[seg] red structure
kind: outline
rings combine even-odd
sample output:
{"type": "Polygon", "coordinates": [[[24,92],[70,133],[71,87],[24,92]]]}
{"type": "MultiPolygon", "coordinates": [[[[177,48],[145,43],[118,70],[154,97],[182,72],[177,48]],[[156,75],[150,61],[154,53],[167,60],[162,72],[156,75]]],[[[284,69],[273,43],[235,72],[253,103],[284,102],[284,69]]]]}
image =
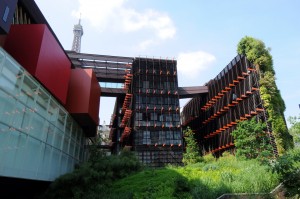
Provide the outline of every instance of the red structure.
{"type": "Polygon", "coordinates": [[[71,77],[69,85],[68,97],[66,107],[68,111],[77,121],[83,128],[85,132],[88,136],[96,136],[96,128],[99,122],[99,114],[100,96],[101,92],[99,84],[96,78],[95,74],[92,69],[82,69],[79,68],[71,70],[71,77]]]}
{"type": "Polygon", "coordinates": [[[25,25],[12,25],[9,33],[6,38],[4,45],[4,49],[8,52],[25,68],[47,88],[62,104],[66,104],[67,93],[71,70],[71,63],[63,50],[53,35],[45,24],[27,24],[25,25]]]}

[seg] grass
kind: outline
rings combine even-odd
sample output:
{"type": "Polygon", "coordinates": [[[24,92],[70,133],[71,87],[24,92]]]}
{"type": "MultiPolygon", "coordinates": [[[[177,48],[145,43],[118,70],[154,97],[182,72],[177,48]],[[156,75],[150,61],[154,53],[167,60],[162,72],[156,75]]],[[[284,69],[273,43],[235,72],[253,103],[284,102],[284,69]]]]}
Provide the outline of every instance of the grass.
{"type": "Polygon", "coordinates": [[[273,173],[265,166],[254,160],[250,160],[244,161],[238,160],[233,156],[228,155],[228,156],[221,158],[217,161],[210,156],[204,157],[204,162],[182,167],[175,167],[169,166],[162,169],[148,169],[114,182],[105,192],[105,198],[135,198],[140,199],[145,198],[149,199],[166,198],[203,198],[207,199],[212,198],[216,198],[225,193],[246,193],[269,192],[278,185],[279,182],[277,174],[273,173]]]}

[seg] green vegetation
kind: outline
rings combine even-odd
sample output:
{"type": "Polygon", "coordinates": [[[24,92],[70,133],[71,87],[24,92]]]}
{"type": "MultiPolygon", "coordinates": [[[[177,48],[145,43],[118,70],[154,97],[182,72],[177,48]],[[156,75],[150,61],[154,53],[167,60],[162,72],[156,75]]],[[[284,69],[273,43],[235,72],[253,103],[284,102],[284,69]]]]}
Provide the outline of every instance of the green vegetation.
{"type": "Polygon", "coordinates": [[[279,184],[278,175],[270,171],[269,167],[263,166],[256,160],[237,160],[234,156],[228,155],[219,159],[218,161],[210,155],[204,157],[204,161],[199,163],[193,164],[183,167],[169,167],[153,170],[145,170],[115,182],[106,191],[106,195],[103,195],[104,198],[116,198],[118,194],[123,193],[123,198],[149,199],[164,198],[203,198],[207,199],[212,198],[216,198],[225,193],[240,193],[245,192],[249,193],[262,192],[269,192],[279,184]]]}
{"type": "Polygon", "coordinates": [[[195,140],[193,131],[188,127],[184,132],[185,139],[186,145],[186,151],[183,155],[183,159],[182,161],[185,165],[192,164],[199,162],[202,160],[201,155],[199,151],[199,147],[196,141],[195,140]]]}
{"type": "Polygon", "coordinates": [[[108,156],[106,157],[101,155],[94,157],[82,165],[73,172],[64,175],[55,180],[51,185],[48,190],[42,198],[51,198],[55,199],[62,198],[60,199],[73,198],[77,199],[82,198],[98,198],[107,188],[112,182],[118,179],[123,178],[142,169],[141,165],[134,154],[130,152],[124,151],[118,156],[108,156]]]}
{"type": "Polygon", "coordinates": [[[296,148],[296,149],[288,151],[287,153],[277,159],[273,166],[273,170],[277,173],[279,174],[279,178],[283,183],[287,190],[285,195],[289,197],[300,198],[300,148],[296,148]]]}
{"type": "Polygon", "coordinates": [[[218,160],[211,155],[204,156],[202,162],[182,167],[175,167],[169,166],[165,168],[157,169],[143,169],[136,159],[135,155],[128,152],[123,152],[120,156],[101,157],[99,161],[85,163],[76,169],[73,173],[67,174],[57,179],[50,187],[47,192],[40,198],[76,198],[99,199],[103,198],[112,199],[150,199],[163,198],[161,199],[176,198],[206,198],[204,199],[216,198],[225,193],[268,193],[277,186],[280,182],[284,182],[287,196],[299,197],[300,193],[300,149],[295,149],[288,152],[276,160],[272,160],[270,164],[263,164],[256,159],[241,160],[225,152],[218,160]]]}
{"type": "Polygon", "coordinates": [[[294,141],[295,147],[300,147],[300,116],[296,117],[297,116],[293,117],[289,117],[288,120],[292,126],[290,127],[289,132],[293,137],[294,141]]]}
{"type": "Polygon", "coordinates": [[[272,153],[272,147],[270,144],[268,135],[265,132],[266,125],[264,123],[258,122],[257,121],[256,117],[255,117],[250,120],[247,120],[239,123],[236,129],[232,132],[232,136],[234,137],[236,149],[236,157],[238,158],[253,159],[257,158],[261,161],[268,161],[268,159],[272,158],[273,154],[272,153]]]}
{"type": "Polygon", "coordinates": [[[262,41],[251,37],[245,36],[247,37],[242,38],[238,45],[237,53],[246,55],[250,62],[254,64],[259,72],[260,76],[260,91],[264,106],[267,110],[269,117],[269,121],[272,125],[272,130],[274,135],[278,150],[279,154],[282,154],[293,147],[292,137],[289,133],[286,124],[284,116],[285,104],[277,87],[275,80],[276,80],[272,57],[270,54],[270,49],[267,49],[262,41]]]}

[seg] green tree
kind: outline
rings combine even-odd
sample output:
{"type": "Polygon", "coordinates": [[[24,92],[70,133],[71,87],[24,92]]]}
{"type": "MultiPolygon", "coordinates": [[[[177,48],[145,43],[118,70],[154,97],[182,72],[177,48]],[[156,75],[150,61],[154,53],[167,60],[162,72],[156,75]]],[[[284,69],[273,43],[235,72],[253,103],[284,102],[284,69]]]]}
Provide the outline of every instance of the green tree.
{"type": "Polygon", "coordinates": [[[188,127],[184,132],[185,139],[186,145],[186,151],[183,155],[183,160],[182,160],[185,165],[192,164],[199,162],[202,160],[201,154],[200,154],[198,145],[196,141],[195,140],[193,131],[188,127]]]}
{"type": "Polygon", "coordinates": [[[272,166],[273,166],[273,171],[277,172],[279,175],[280,179],[283,183],[286,190],[285,195],[289,197],[290,198],[300,198],[300,148],[295,148],[294,150],[290,150],[285,154],[277,159],[272,166]]]}
{"type": "Polygon", "coordinates": [[[232,136],[234,137],[236,149],[236,155],[238,158],[247,159],[255,159],[257,158],[263,161],[272,157],[273,157],[272,152],[272,147],[269,143],[269,137],[265,131],[266,127],[265,123],[257,122],[255,117],[250,120],[244,121],[239,123],[236,129],[232,132],[232,136]]]}
{"type": "Polygon", "coordinates": [[[296,116],[292,117],[289,117],[288,120],[291,125],[292,125],[289,129],[290,134],[293,136],[295,147],[300,148],[300,116],[296,117],[296,116]]]}
{"type": "Polygon", "coordinates": [[[287,150],[293,147],[293,142],[292,137],[289,133],[286,124],[284,114],[285,108],[285,104],[277,87],[276,82],[275,71],[273,67],[273,62],[272,57],[270,53],[270,49],[266,47],[264,43],[260,40],[247,36],[242,38],[238,45],[237,53],[246,55],[247,59],[254,64],[260,75],[260,93],[265,107],[269,116],[269,122],[271,123],[273,132],[277,146],[279,154],[283,154],[287,150]]]}

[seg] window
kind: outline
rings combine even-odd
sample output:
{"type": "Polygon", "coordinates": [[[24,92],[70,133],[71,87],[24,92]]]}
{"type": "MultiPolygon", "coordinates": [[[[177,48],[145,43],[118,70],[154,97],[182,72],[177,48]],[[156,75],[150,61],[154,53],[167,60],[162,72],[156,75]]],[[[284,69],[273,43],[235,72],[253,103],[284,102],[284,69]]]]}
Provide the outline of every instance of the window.
{"type": "Polygon", "coordinates": [[[142,118],[143,114],[141,113],[137,113],[135,114],[136,120],[140,120],[138,121],[142,120],[142,118]]]}
{"type": "Polygon", "coordinates": [[[143,88],[147,88],[145,89],[149,88],[149,81],[143,81],[143,88]]]}
{"type": "Polygon", "coordinates": [[[156,122],[157,118],[157,113],[151,113],[151,120],[155,120],[156,122]]]}
{"type": "Polygon", "coordinates": [[[150,131],[143,131],[143,144],[151,144],[150,133],[150,131]]]}
{"type": "Polygon", "coordinates": [[[179,114],[173,114],[173,121],[180,121],[180,119],[179,114]]]}
{"type": "Polygon", "coordinates": [[[166,122],[171,122],[172,120],[172,115],[166,115],[165,119],[166,117],[166,122]]]}

